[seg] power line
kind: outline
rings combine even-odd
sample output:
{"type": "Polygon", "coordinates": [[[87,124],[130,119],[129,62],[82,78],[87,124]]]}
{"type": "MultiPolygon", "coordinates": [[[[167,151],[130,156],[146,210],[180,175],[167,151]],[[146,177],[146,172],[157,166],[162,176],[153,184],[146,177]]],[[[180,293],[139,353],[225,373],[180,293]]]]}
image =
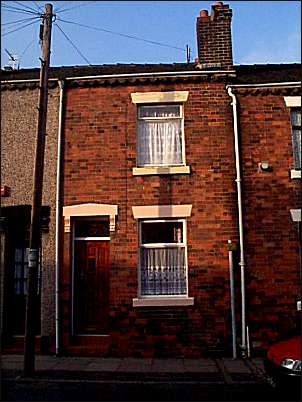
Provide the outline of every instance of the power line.
{"type": "Polygon", "coordinates": [[[54,25],[58,27],[58,28],[62,33],[64,36],[70,43],[82,58],[90,65],[92,64],[89,61],[82,53],[72,41],[67,35],[60,27],[57,23],[54,23],[54,25]]]}
{"type": "Polygon", "coordinates": [[[72,10],[73,9],[85,6],[89,5],[88,4],[94,3],[97,1],[91,1],[89,2],[85,2],[85,4],[83,4],[71,7],[70,8],[60,9],[59,9],[55,12],[57,13],[61,12],[60,13],[72,10]]]}
{"type": "Polygon", "coordinates": [[[22,57],[23,57],[26,52],[30,47],[36,40],[36,38],[34,38],[24,49],[21,54],[19,58],[19,62],[20,62],[22,57]]]}
{"type": "Polygon", "coordinates": [[[36,1],[32,1],[32,3],[34,3],[38,10],[39,11],[43,9],[42,6],[39,5],[36,1]]]}
{"type": "Polygon", "coordinates": [[[158,42],[149,40],[135,36],[116,32],[109,30],[97,27],[94,27],[79,23],[62,19],[58,17],[57,16],[57,20],[63,22],[80,26],[86,28],[113,34],[131,39],[132,39],[160,46],[172,48],[186,52],[186,49],[158,42]]]}
{"type": "Polygon", "coordinates": [[[37,12],[36,11],[32,11],[25,8],[21,8],[12,6],[8,4],[4,4],[1,6],[8,10],[12,10],[21,11],[25,13],[33,14],[37,14],[37,12]]]}
{"type": "MultiPolygon", "coordinates": [[[[20,14],[24,14],[28,15],[28,13],[26,12],[20,11],[16,11],[8,9],[5,9],[5,11],[7,11],[20,14]]],[[[41,14],[36,14],[39,15],[41,14]]]]}
{"type": "Polygon", "coordinates": [[[32,41],[31,39],[31,43],[30,41],[21,53],[20,57],[18,59],[18,70],[20,67],[21,61],[23,57],[26,52],[32,45],[32,44],[36,42],[36,38],[35,37],[32,41]]]}
{"type": "Polygon", "coordinates": [[[22,7],[26,7],[25,8],[30,10],[31,11],[35,12],[38,11],[29,6],[25,4],[21,3],[17,1],[12,1],[12,3],[16,3],[18,5],[22,7]]]}
{"type": "MultiPolygon", "coordinates": [[[[60,10],[61,10],[67,5],[65,4],[61,5],[57,10],[56,8],[56,13],[60,12],[60,10]]],[[[68,2],[69,4],[74,2],[75,1],[70,1],[68,2]]],[[[64,3],[66,3],[65,1],[64,3]]]]}
{"type": "Polygon", "coordinates": [[[31,22],[27,24],[17,28],[13,30],[7,32],[1,35],[1,36],[5,36],[11,33],[16,32],[27,27],[28,26],[32,25],[37,22],[38,18],[37,16],[36,19],[36,20],[31,22]]]}
{"type": "Polygon", "coordinates": [[[3,4],[2,7],[4,10],[12,12],[16,12],[20,13],[31,14],[40,15],[40,13],[34,12],[24,9],[22,9],[6,5],[7,4],[3,4]]]}
{"type": "Polygon", "coordinates": [[[32,20],[37,18],[37,16],[33,17],[25,18],[18,20],[12,21],[5,23],[2,24],[2,26],[14,24],[16,24],[32,20]]]}

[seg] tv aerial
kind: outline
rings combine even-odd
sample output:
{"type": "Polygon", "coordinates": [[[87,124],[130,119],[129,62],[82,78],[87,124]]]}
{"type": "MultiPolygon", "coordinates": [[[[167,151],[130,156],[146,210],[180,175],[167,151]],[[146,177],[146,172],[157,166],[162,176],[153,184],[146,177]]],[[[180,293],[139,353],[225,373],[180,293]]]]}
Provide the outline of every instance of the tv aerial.
{"type": "Polygon", "coordinates": [[[19,68],[18,59],[17,55],[12,55],[5,47],[5,50],[9,57],[9,62],[10,68],[11,66],[13,70],[17,70],[15,69],[19,68]]]}

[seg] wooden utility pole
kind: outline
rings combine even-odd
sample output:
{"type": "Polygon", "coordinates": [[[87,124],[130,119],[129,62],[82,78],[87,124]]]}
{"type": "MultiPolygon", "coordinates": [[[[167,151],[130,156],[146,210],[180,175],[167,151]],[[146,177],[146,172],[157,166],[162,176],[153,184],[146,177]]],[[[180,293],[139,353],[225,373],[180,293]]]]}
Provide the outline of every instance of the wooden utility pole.
{"type": "Polygon", "coordinates": [[[43,176],[46,127],[47,115],[48,91],[48,74],[50,58],[51,34],[53,12],[53,8],[52,4],[45,4],[45,11],[42,17],[43,19],[41,28],[43,28],[41,36],[42,44],[42,51],[40,75],[39,90],[38,117],[36,146],[34,174],[34,182],[30,232],[28,286],[26,309],[25,331],[24,344],[24,376],[32,376],[35,372],[35,332],[37,316],[37,305],[36,307],[39,255],[39,251],[41,242],[40,219],[40,215],[42,200],[43,176]]]}

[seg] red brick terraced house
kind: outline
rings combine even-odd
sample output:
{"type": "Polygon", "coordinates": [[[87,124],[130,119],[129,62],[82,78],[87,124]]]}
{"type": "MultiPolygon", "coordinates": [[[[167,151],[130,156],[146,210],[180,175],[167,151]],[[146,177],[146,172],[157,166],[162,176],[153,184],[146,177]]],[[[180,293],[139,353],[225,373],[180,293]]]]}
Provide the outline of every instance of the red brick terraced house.
{"type": "MultiPolygon", "coordinates": [[[[259,354],[274,340],[300,330],[296,301],[300,298],[299,227],[301,220],[301,97],[301,72],[299,64],[233,65],[232,56],[231,25],[232,12],[228,6],[216,1],[209,16],[204,9],[197,19],[198,58],[193,64],[127,64],[51,68],[51,81],[58,91],[57,174],[53,179],[57,189],[56,245],[53,249],[53,266],[42,266],[41,278],[52,278],[44,287],[52,289],[52,306],[49,316],[53,326],[44,335],[44,352],[77,355],[159,357],[193,357],[231,354],[234,348],[243,355],[259,354]]],[[[3,71],[2,92],[4,103],[8,92],[18,97],[23,91],[36,90],[38,70],[3,71]]],[[[3,279],[0,286],[7,292],[14,292],[14,281],[6,284],[7,270],[16,270],[16,261],[11,262],[5,252],[1,254],[3,279]]],[[[5,335],[6,302],[2,302],[2,328],[5,335]]],[[[6,239],[8,223],[3,230],[1,239],[6,239]]],[[[3,197],[6,206],[10,203],[10,197],[3,197]]],[[[1,182],[8,183],[5,174],[1,182]]],[[[9,112],[2,119],[9,119],[9,112]]]]}

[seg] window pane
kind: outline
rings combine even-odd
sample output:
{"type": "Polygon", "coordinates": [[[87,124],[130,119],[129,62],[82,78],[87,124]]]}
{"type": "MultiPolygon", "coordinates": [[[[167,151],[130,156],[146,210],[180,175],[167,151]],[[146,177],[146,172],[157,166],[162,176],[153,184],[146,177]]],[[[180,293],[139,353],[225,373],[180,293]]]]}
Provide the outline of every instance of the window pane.
{"type": "Polygon", "coordinates": [[[161,105],[159,106],[140,106],[138,110],[139,112],[139,118],[171,118],[180,117],[180,106],[178,105],[161,105]]]}
{"type": "Polygon", "coordinates": [[[23,293],[21,290],[21,284],[19,280],[16,280],[15,283],[15,294],[19,295],[23,293]]]}
{"type": "Polygon", "coordinates": [[[300,126],[301,128],[301,110],[297,109],[292,109],[291,112],[291,120],[292,126],[300,126]]]}
{"type": "Polygon", "coordinates": [[[75,222],[75,237],[109,237],[109,222],[107,221],[85,220],[79,220],[75,222]]]}
{"type": "Polygon", "coordinates": [[[182,134],[181,121],[175,120],[177,121],[161,121],[157,122],[139,121],[138,124],[138,163],[140,166],[147,165],[161,166],[172,165],[179,165],[183,163],[182,150],[182,134]]]}
{"type": "Polygon", "coordinates": [[[294,158],[294,167],[297,169],[301,169],[301,130],[293,129],[292,131],[294,158]]]}
{"type": "Polygon", "coordinates": [[[185,248],[178,247],[174,248],[161,248],[149,249],[141,248],[141,295],[179,295],[186,294],[186,277],[185,254],[185,248]]]}
{"type": "Polygon", "coordinates": [[[142,244],[163,243],[183,243],[183,222],[142,222],[141,226],[142,240],[142,244]]]}
{"type": "Polygon", "coordinates": [[[23,249],[21,248],[16,248],[15,251],[15,262],[18,263],[22,262],[23,254],[23,249]]]}

